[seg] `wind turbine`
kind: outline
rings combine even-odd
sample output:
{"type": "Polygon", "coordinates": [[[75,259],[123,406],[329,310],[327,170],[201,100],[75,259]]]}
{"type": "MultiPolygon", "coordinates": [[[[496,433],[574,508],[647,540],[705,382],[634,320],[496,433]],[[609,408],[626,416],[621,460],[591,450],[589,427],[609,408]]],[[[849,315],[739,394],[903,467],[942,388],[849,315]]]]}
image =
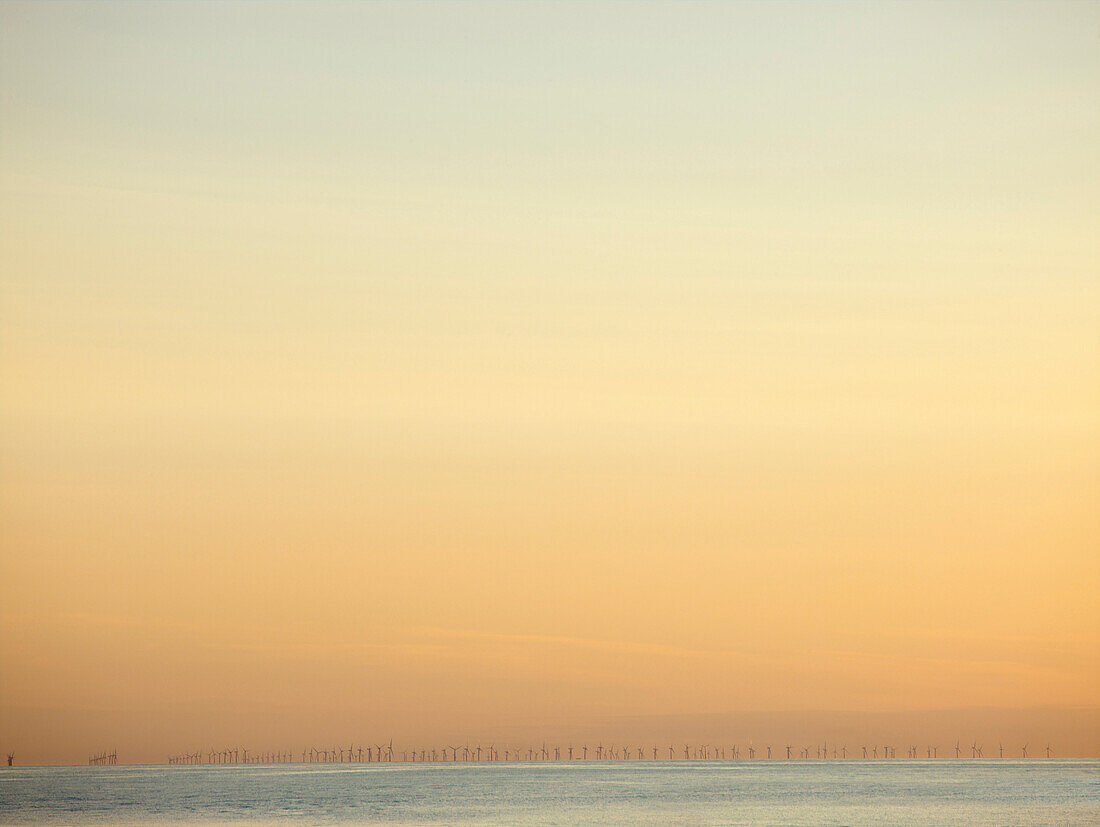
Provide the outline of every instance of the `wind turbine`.
{"type": "Polygon", "coordinates": [[[1023,758],[1027,758],[1027,744],[1025,744],[1022,748],[1022,756],[1023,758]]]}
{"type": "Polygon", "coordinates": [[[789,760],[791,756],[791,745],[787,744],[785,748],[786,750],[786,759],[789,760]]]}
{"type": "Polygon", "coordinates": [[[1046,746],[1045,750],[1046,752],[1046,756],[1048,759],[1052,758],[1052,750],[1050,745],[1049,742],[1046,746]]]}

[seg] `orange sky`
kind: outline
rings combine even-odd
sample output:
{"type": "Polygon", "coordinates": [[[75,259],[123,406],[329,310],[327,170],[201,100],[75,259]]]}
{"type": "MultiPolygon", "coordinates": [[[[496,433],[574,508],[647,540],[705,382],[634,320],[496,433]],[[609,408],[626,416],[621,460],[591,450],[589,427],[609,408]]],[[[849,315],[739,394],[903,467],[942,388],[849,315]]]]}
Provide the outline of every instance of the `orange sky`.
{"type": "MultiPolygon", "coordinates": [[[[1100,285],[1096,5],[727,6],[4,4],[0,7],[0,669],[0,747],[31,761],[76,761],[111,745],[142,761],[200,742],[410,738],[594,727],[612,718],[776,710],[877,712],[971,708],[1100,708],[1100,285]]],[[[1095,726],[1073,749],[1099,753],[1095,726]]]]}

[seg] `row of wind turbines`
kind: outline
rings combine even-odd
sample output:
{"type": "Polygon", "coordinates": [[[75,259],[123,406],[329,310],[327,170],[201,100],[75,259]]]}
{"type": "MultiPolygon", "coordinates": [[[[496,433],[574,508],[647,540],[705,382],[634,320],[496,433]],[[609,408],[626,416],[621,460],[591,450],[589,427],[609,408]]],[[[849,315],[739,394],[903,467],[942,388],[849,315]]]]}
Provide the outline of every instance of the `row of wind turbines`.
{"type": "MultiPolygon", "coordinates": [[[[560,761],[657,760],[666,758],[666,748],[656,746],[587,745],[549,746],[544,742],[541,746],[505,747],[502,751],[494,745],[446,745],[434,748],[405,749],[400,752],[402,762],[560,761]]],[[[169,757],[168,764],[207,764],[294,763],[294,751],[254,751],[238,747],[217,750],[211,749],[177,754],[169,757]]],[[[299,755],[301,763],[366,763],[395,761],[392,738],[387,744],[336,746],[330,748],[304,747],[299,755]]],[[[683,744],[682,749],[672,745],[667,745],[667,760],[750,760],[779,758],[769,743],[758,749],[751,741],[742,753],[739,745],[683,744]]],[[[786,759],[844,760],[849,758],[849,748],[845,745],[830,744],[826,741],[818,745],[796,747],[784,744],[782,756],[786,759]]],[[[889,744],[861,744],[861,759],[897,759],[897,748],[889,744]]],[[[922,747],[911,744],[906,748],[905,759],[938,759],[938,745],[922,747]]],[[[972,759],[984,759],[983,746],[975,740],[969,748],[972,759]]],[[[954,747],[955,759],[961,759],[966,750],[957,739],[954,747]]],[[[998,744],[999,758],[1011,757],[1003,744],[998,744]]],[[[115,763],[118,756],[105,754],[96,758],[107,758],[103,763],[115,763]]],[[[1028,758],[1028,743],[1020,747],[1019,758],[1028,758]]],[[[1047,759],[1055,757],[1049,742],[1044,750],[1047,759]]]]}
{"type": "MultiPolygon", "coordinates": [[[[252,750],[241,747],[212,749],[178,753],[168,758],[168,764],[254,764],[295,763],[295,753],[291,751],[268,751],[252,750]]],[[[341,747],[323,748],[310,747],[303,749],[300,755],[300,763],[358,763],[394,760],[392,740],[387,744],[379,744],[357,747],[353,744],[346,749],[341,747]]]]}

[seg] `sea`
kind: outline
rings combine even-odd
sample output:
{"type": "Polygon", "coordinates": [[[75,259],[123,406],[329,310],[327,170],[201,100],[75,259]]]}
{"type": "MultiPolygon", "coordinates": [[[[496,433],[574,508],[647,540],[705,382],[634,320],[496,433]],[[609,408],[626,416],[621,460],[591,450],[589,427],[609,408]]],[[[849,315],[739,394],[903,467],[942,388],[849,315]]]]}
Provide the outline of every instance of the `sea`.
{"type": "Polygon", "coordinates": [[[741,760],[490,762],[328,764],[27,767],[0,768],[0,822],[7,824],[380,824],[624,825],[631,824],[753,825],[1100,825],[1100,760],[741,760]]]}

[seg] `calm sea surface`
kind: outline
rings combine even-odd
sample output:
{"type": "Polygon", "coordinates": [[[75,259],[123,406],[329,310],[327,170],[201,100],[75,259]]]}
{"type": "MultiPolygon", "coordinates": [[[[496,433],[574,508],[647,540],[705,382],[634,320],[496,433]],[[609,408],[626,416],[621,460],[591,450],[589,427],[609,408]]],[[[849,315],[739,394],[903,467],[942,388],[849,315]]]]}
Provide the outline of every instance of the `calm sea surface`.
{"type": "Polygon", "coordinates": [[[0,769],[0,821],[7,823],[206,823],[249,822],[329,824],[338,823],[645,824],[1100,824],[1100,760],[862,761],[733,761],[496,763],[315,765],[49,767],[0,769]]]}

